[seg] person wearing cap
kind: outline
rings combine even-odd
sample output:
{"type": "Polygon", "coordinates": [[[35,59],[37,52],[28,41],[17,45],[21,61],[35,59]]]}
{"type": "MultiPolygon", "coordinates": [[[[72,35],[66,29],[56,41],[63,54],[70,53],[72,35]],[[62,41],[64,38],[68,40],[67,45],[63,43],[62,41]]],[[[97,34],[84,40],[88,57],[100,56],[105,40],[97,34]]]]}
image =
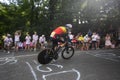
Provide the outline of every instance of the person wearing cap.
{"type": "MultiPolygon", "coordinates": [[[[64,26],[59,26],[55,29],[54,29],[50,35],[50,36],[52,43],[52,49],[55,50],[57,48],[58,44],[58,42],[60,42],[64,43],[64,41],[60,40],[60,37],[64,34],[66,34],[70,32],[72,28],[72,25],[71,24],[67,24],[64,26]]],[[[67,36],[68,36],[68,35],[67,34],[67,36]]]]}

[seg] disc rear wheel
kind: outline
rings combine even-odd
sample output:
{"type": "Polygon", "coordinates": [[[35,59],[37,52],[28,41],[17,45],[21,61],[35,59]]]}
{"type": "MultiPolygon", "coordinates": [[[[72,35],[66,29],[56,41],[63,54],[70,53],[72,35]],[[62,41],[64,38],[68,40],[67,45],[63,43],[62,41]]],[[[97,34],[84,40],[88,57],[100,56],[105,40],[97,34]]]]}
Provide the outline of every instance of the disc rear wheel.
{"type": "Polygon", "coordinates": [[[38,54],[38,62],[41,64],[47,64],[51,62],[53,58],[52,57],[53,52],[52,51],[51,49],[46,49],[42,51],[38,54]]]}

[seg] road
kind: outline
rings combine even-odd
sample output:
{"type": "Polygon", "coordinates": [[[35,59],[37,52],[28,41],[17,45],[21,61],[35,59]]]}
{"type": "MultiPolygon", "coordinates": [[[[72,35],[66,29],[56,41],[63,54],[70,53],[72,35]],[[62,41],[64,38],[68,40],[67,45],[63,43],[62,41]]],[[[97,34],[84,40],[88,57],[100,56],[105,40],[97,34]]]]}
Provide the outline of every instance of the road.
{"type": "Polygon", "coordinates": [[[80,50],[75,51],[75,55],[70,59],[69,60],[65,60],[60,57],[59,58],[58,60],[54,62],[54,61],[47,65],[42,65],[38,63],[37,58],[39,51],[35,52],[27,52],[23,51],[17,52],[5,53],[2,51],[0,51],[0,80],[120,80],[120,49],[113,49],[108,50],[96,50],[82,51],[78,51],[80,50]]]}

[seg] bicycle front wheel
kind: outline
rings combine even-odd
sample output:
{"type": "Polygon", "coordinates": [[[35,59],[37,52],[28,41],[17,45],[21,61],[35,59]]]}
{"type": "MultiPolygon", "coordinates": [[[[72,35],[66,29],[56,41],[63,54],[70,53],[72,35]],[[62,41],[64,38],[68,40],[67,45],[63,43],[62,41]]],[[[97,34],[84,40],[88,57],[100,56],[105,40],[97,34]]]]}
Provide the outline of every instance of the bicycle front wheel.
{"type": "Polygon", "coordinates": [[[42,51],[38,54],[38,62],[41,64],[47,64],[51,62],[53,58],[52,55],[53,55],[53,51],[50,49],[46,49],[42,51]]]}
{"type": "Polygon", "coordinates": [[[63,49],[62,53],[61,54],[61,55],[63,59],[70,59],[74,54],[74,48],[70,46],[68,47],[63,49]]]}

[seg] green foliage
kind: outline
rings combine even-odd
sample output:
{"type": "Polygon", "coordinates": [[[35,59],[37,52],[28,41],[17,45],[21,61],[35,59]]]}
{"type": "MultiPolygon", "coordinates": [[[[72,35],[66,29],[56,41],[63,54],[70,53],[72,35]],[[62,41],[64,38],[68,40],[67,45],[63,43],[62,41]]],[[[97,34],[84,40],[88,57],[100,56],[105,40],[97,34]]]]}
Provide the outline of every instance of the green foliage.
{"type": "Polygon", "coordinates": [[[90,28],[92,29],[96,29],[99,27],[102,29],[107,29],[108,26],[112,24],[117,27],[119,26],[120,16],[120,1],[118,0],[16,0],[17,2],[18,3],[11,2],[10,4],[0,3],[0,34],[10,33],[13,34],[17,30],[22,30],[23,33],[27,31],[31,33],[32,35],[33,31],[37,31],[39,34],[40,35],[42,34],[49,35],[52,30],[57,26],[67,24],[65,23],[69,23],[73,24],[74,28],[73,29],[77,32],[81,31],[86,31],[90,28]],[[86,21],[88,22],[86,23],[82,23],[86,21]],[[81,23],[78,22],[81,21],[81,23]]]}

